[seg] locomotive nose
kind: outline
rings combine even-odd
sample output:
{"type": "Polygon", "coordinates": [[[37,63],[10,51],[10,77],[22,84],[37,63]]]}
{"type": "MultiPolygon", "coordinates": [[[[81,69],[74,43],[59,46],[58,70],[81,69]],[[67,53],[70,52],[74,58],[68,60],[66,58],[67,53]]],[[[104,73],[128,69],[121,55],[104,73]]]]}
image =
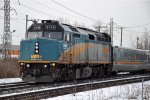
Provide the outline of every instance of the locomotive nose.
{"type": "Polygon", "coordinates": [[[36,60],[41,61],[58,61],[58,57],[60,54],[60,50],[61,52],[60,47],[61,49],[60,44],[60,43],[62,43],[57,40],[42,38],[38,38],[30,40],[25,40],[21,42],[21,47],[20,52],[21,50],[20,58],[21,60],[28,61],[28,60],[35,61],[35,60],[38,61],[36,60]],[[22,49],[23,48],[25,49],[22,49]]]}
{"type": "Polygon", "coordinates": [[[60,50],[59,47],[60,43],[59,45],[59,41],[50,39],[40,39],[37,41],[39,44],[39,48],[38,46],[39,54],[40,55],[42,56],[42,60],[45,61],[58,61],[58,57],[60,52],[58,51],[60,50]]]}

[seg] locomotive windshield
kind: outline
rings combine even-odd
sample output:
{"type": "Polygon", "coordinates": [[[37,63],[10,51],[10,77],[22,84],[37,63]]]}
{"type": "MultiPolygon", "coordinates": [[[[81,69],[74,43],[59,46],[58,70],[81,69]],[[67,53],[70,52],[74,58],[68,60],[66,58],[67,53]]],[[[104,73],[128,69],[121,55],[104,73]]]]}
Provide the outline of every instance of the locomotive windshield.
{"type": "Polygon", "coordinates": [[[32,39],[30,38],[42,37],[42,32],[28,32],[28,38],[29,38],[32,39]]]}
{"type": "Polygon", "coordinates": [[[32,38],[43,37],[47,38],[52,39],[62,40],[63,35],[61,34],[63,34],[63,30],[61,26],[60,27],[59,23],[54,21],[54,22],[50,20],[44,20],[40,23],[36,23],[32,24],[30,28],[28,30],[28,38],[31,39],[32,38]]]}
{"type": "Polygon", "coordinates": [[[62,40],[62,32],[44,32],[44,37],[52,39],[62,40]]]}
{"type": "Polygon", "coordinates": [[[28,38],[30,39],[39,37],[43,37],[47,38],[52,39],[62,40],[62,32],[44,32],[44,37],[43,34],[42,36],[43,32],[28,32],[28,38]]]}

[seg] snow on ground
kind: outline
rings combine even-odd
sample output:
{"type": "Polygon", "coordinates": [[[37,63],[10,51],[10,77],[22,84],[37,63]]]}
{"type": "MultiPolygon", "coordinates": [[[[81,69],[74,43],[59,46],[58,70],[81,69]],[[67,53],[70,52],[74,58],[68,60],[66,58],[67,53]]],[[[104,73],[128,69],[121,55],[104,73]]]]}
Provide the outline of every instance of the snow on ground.
{"type": "Polygon", "coordinates": [[[0,79],[0,84],[9,83],[22,82],[22,79],[20,78],[2,78],[4,79],[0,79]]]}
{"type": "MultiPolygon", "coordinates": [[[[89,91],[76,93],[74,94],[70,94],[62,96],[55,97],[53,98],[49,98],[45,100],[143,100],[141,99],[142,97],[141,98],[142,90],[142,83],[133,83],[135,84],[131,84],[125,85],[117,86],[106,88],[100,89],[89,91]]],[[[146,82],[144,82],[144,96],[145,100],[150,100],[150,81],[146,82]]]]}

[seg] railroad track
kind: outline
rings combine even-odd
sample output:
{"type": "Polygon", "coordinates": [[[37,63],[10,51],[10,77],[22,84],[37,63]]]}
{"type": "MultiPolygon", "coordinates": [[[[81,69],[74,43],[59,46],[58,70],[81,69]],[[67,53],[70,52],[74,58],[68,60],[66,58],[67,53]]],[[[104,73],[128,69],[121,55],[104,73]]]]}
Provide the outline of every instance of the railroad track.
{"type": "Polygon", "coordinates": [[[11,84],[7,85],[9,84],[4,85],[0,85],[0,95],[11,93],[11,90],[13,90],[12,93],[14,90],[26,88],[34,86],[33,84],[25,83],[17,83],[15,84],[11,84]]]}
{"type": "Polygon", "coordinates": [[[52,97],[68,94],[75,93],[79,92],[92,90],[107,87],[121,85],[126,84],[138,82],[141,82],[141,80],[143,77],[145,81],[148,80],[150,80],[150,74],[144,74],[140,75],[135,75],[131,77],[131,75],[122,76],[110,78],[102,79],[94,79],[90,80],[90,79],[83,81],[84,80],[79,80],[74,82],[62,83],[61,82],[56,84],[52,83],[48,84],[43,84],[37,85],[39,84],[34,85],[31,87],[25,87],[23,88],[27,90],[25,91],[20,92],[10,93],[4,94],[0,96],[0,99],[7,100],[25,100],[23,99],[27,100],[40,99],[52,97]]]}
{"type": "Polygon", "coordinates": [[[9,88],[17,86],[26,85],[29,83],[21,82],[16,82],[14,83],[10,83],[0,84],[0,90],[5,88],[9,88]]]}

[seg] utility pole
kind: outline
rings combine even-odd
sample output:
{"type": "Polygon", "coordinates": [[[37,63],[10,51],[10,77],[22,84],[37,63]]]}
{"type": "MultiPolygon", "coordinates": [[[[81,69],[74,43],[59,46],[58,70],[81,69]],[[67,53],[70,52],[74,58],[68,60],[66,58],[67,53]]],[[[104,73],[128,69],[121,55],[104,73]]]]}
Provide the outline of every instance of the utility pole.
{"type": "Polygon", "coordinates": [[[143,86],[144,82],[143,84],[144,80],[142,77],[142,100],[145,98],[143,98],[144,94],[144,88],[143,86]]]}
{"type": "Polygon", "coordinates": [[[8,66],[4,65],[8,63],[5,61],[9,61],[6,59],[11,58],[11,50],[10,52],[11,49],[12,35],[10,31],[10,11],[11,9],[10,4],[10,0],[4,0],[4,5],[0,10],[4,10],[4,29],[2,41],[3,46],[2,53],[2,58],[3,62],[2,60],[2,65],[4,68],[4,76],[6,79],[7,75],[7,67],[8,66]]]}
{"type": "Polygon", "coordinates": [[[121,31],[121,37],[120,46],[122,46],[122,39],[123,27],[120,27],[121,31]]]}
{"type": "Polygon", "coordinates": [[[29,20],[28,15],[26,15],[26,27],[25,38],[28,38],[28,30],[27,32],[28,26],[28,21],[31,21],[34,23],[38,23],[36,22],[40,20],[39,19],[37,20],[34,19],[33,21],[33,19],[29,20]]]}
{"type": "Polygon", "coordinates": [[[101,31],[101,29],[106,28],[108,27],[106,26],[97,26],[96,29],[97,27],[99,34],[101,31]]]}
{"type": "Polygon", "coordinates": [[[3,7],[4,11],[4,28],[3,39],[3,43],[2,58],[5,59],[10,58],[11,43],[11,39],[10,26],[10,0],[4,0],[4,9],[3,7]]]}
{"type": "MultiPolygon", "coordinates": [[[[111,19],[110,22],[110,37],[112,38],[111,35],[111,19]]],[[[111,39],[111,40],[112,40],[112,39],[111,39]]]]}
{"type": "Polygon", "coordinates": [[[111,41],[112,46],[113,44],[113,18],[111,18],[110,21],[110,31],[111,41]]]}
{"type": "Polygon", "coordinates": [[[101,30],[101,26],[98,26],[99,34],[101,30]]]}
{"type": "MultiPolygon", "coordinates": [[[[4,5],[0,10],[4,10],[4,26],[3,39],[2,44],[3,42],[2,58],[5,60],[9,58],[11,58],[11,53],[10,55],[11,51],[10,53],[12,41],[12,32],[10,32],[10,12],[11,10],[15,10],[16,9],[12,9],[10,6],[10,0],[4,0],[4,5]]],[[[19,0],[18,1],[18,3],[20,3],[19,0]]]]}
{"type": "MultiPolygon", "coordinates": [[[[2,57],[4,59],[11,58],[10,55],[11,46],[12,40],[11,42],[12,36],[10,30],[10,12],[11,10],[15,10],[16,9],[12,9],[10,6],[10,1],[12,0],[4,0],[4,5],[0,10],[4,10],[4,29],[2,43],[3,44],[2,57]]],[[[18,0],[19,6],[20,4],[19,0],[18,0]]]]}
{"type": "Polygon", "coordinates": [[[112,19],[112,46],[113,44],[113,17],[112,19]]]}
{"type": "Polygon", "coordinates": [[[139,49],[139,43],[138,40],[139,42],[139,37],[137,37],[137,49],[139,49]]]}
{"type": "Polygon", "coordinates": [[[25,36],[25,40],[28,36],[27,30],[28,24],[28,15],[26,15],[26,29],[25,36]]]}
{"type": "MultiPolygon", "coordinates": [[[[4,71],[4,77],[7,77],[7,67],[9,66],[5,66],[9,63],[9,60],[7,60],[11,58],[11,51],[12,37],[12,33],[16,31],[10,32],[10,12],[11,10],[15,10],[16,9],[12,9],[10,6],[10,0],[4,0],[4,5],[0,10],[4,10],[4,29],[2,42],[3,46],[2,52],[2,56],[4,71]]],[[[19,3],[19,0],[18,1],[19,3]]]]}
{"type": "Polygon", "coordinates": [[[145,50],[148,49],[148,37],[147,28],[145,26],[145,41],[144,46],[145,44],[145,50]]]}

